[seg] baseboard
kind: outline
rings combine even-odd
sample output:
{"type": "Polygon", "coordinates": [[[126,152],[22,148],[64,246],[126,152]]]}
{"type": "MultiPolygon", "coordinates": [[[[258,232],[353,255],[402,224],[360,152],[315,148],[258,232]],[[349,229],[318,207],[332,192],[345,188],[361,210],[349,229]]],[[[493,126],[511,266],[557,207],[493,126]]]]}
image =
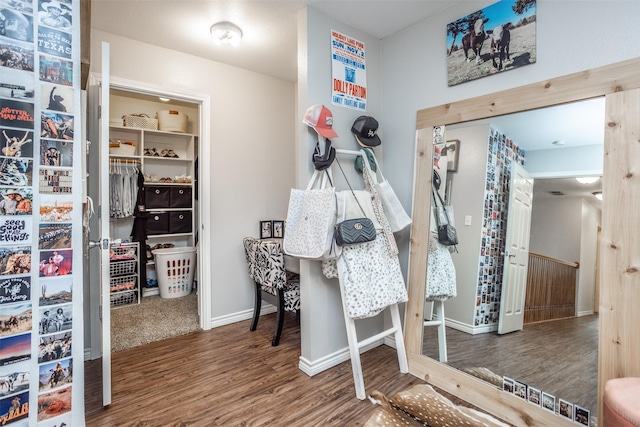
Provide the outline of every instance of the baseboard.
{"type": "MultiPolygon", "coordinates": [[[[217,317],[211,319],[211,324],[212,328],[223,326],[246,320],[253,318],[253,309],[249,309],[224,316],[217,317]]],[[[276,307],[270,304],[264,304],[264,301],[260,312],[260,316],[267,314],[276,313],[276,307]]]]}
{"type": "MultiPolygon", "coordinates": [[[[350,360],[350,355],[349,348],[345,346],[345,348],[314,361],[310,361],[302,356],[299,359],[299,369],[309,376],[311,377],[327,370],[343,362],[350,360]]],[[[364,353],[385,343],[381,339],[361,348],[360,350],[360,354],[364,353]]]]}
{"type": "Polygon", "coordinates": [[[577,313],[577,317],[587,316],[595,314],[595,311],[593,310],[589,310],[585,311],[582,311],[577,313]]]}
{"type": "Polygon", "coordinates": [[[490,325],[486,325],[474,326],[468,324],[453,320],[449,319],[445,319],[446,326],[472,335],[484,333],[497,331],[497,324],[490,325]]]}

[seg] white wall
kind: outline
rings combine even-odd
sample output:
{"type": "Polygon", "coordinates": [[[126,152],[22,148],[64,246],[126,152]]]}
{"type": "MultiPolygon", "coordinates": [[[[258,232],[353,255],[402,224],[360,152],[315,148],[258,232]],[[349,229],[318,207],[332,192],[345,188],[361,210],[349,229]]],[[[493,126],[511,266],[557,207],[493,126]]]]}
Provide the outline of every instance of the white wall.
{"type": "Polygon", "coordinates": [[[295,137],[294,111],[295,87],[293,83],[181,53],[127,39],[93,29],[91,36],[91,70],[98,73],[101,65],[100,46],[102,41],[109,41],[111,54],[110,67],[112,76],[178,91],[207,94],[211,97],[210,135],[210,140],[199,143],[211,145],[211,159],[201,159],[200,168],[210,168],[211,183],[201,182],[202,198],[210,198],[212,209],[210,213],[211,229],[203,231],[209,233],[212,244],[210,259],[198,261],[211,264],[212,277],[212,324],[219,325],[251,317],[254,299],[254,286],[250,281],[245,264],[242,240],[247,235],[259,236],[259,220],[284,219],[287,210],[289,190],[295,183],[295,161],[292,143],[295,137]]]}
{"type": "Polygon", "coordinates": [[[532,216],[530,244],[530,251],[569,262],[580,262],[580,245],[582,229],[581,219],[582,215],[582,200],[578,198],[544,198],[535,200],[532,209],[532,216]]]}
{"type": "Polygon", "coordinates": [[[527,151],[525,157],[525,169],[534,177],[569,177],[594,175],[598,176],[602,174],[604,152],[603,145],[589,145],[585,146],[566,148],[558,148],[527,151]]]}
{"type": "Polygon", "coordinates": [[[446,319],[458,329],[469,331],[474,328],[474,313],[477,293],[479,261],[483,215],[488,147],[490,128],[489,124],[476,124],[469,126],[462,124],[454,127],[446,126],[446,139],[460,139],[460,151],[465,154],[459,157],[458,172],[448,172],[453,175],[452,188],[452,199],[451,203],[454,208],[455,222],[459,238],[458,253],[451,253],[456,268],[457,296],[448,300],[445,305],[446,319]],[[466,226],[464,221],[466,216],[471,216],[471,224],[466,226]]]}

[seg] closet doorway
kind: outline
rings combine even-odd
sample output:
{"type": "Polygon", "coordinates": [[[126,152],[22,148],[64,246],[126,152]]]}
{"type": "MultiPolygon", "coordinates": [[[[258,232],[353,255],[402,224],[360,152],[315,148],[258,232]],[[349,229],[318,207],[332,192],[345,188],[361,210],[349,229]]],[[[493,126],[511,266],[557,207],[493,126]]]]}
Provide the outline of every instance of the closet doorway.
{"type": "MultiPolygon", "coordinates": [[[[109,113],[100,118],[100,110],[105,96],[100,94],[102,79],[100,75],[91,74],[88,95],[88,140],[93,142],[87,150],[87,193],[94,202],[96,211],[100,210],[100,181],[109,179],[109,171],[124,175],[141,173],[147,176],[144,185],[152,184],[157,188],[191,190],[191,205],[175,208],[157,209],[169,214],[175,213],[191,220],[191,226],[168,232],[156,230],[139,244],[137,251],[146,257],[147,250],[173,245],[177,248],[195,247],[194,290],[188,295],[172,298],[160,298],[159,288],[147,285],[158,279],[154,261],[141,263],[136,271],[147,278],[139,278],[139,301],[110,308],[109,324],[114,319],[111,330],[116,338],[121,334],[130,335],[134,340],[146,334],[142,343],[165,338],[167,332],[175,334],[187,331],[211,328],[211,298],[210,271],[206,264],[198,261],[207,257],[209,252],[209,238],[201,232],[208,229],[208,216],[201,213],[210,211],[209,203],[198,195],[208,193],[208,185],[200,186],[200,182],[208,182],[209,173],[199,168],[200,159],[210,157],[210,147],[200,141],[209,141],[209,97],[200,94],[178,93],[140,83],[109,78],[109,113]],[[178,111],[188,116],[186,132],[154,130],[125,125],[123,116],[132,115],[143,118],[155,118],[158,111],[178,111]],[[100,142],[102,138],[112,149],[106,167],[101,167],[100,142]],[[161,326],[145,313],[148,304],[155,315],[162,311],[163,319],[171,326],[161,326]],[[100,124],[108,128],[108,138],[101,137],[100,124]],[[187,319],[178,317],[179,313],[186,313],[187,319]],[[159,98],[170,98],[167,103],[159,98]]],[[[86,249],[85,311],[89,320],[89,330],[85,334],[90,359],[101,358],[103,345],[101,295],[100,250],[86,249]]],[[[99,215],[94,215],[90,221],[86,241],[87,249],[103,242],[108,237],[115,245],[120,239],[132,241],[133,217],[109,218],[109,236],[100,236],[99,215]]],[[[118,350],[131,345],[125,342],[112,350],[118,350]]]]}

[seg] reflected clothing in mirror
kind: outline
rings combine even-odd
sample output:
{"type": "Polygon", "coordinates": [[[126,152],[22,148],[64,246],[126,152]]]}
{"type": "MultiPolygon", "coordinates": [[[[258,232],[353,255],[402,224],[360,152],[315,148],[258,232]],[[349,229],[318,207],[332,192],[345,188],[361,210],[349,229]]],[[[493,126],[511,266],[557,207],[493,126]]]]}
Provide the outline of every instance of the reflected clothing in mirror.
{"type": "Polygon", "coordinates": [[[444,301],[457,295],[456,280],[456,273],[449,247],[439,243],[436,235],[429,233],[426,285],[426,301],[444,301]]]}
{"type": "MultiPolygon", "coordinates": [[[[430,214],[430,228],[427,261],[426,287],[425,296],[427,301],[444,301],[457,295],[455,266],[452,259],[449,247],[442,244],[438,241],[437,222],[434,215],[435,207],[432,199],[430,214]]],[[[438,163],[444,159],[443,165],[447,165],[447,158],[440,155],[440,150],[434,146],[433,175],[433,186],[435,191],[446,194],[446,187],[441,183],[446,183],[447,172],[446,167],[441,169],[438,163]]],[[[444,132],[444,127],[434,130],[434,144],[436,143],[439,132],[444,132]]]]}

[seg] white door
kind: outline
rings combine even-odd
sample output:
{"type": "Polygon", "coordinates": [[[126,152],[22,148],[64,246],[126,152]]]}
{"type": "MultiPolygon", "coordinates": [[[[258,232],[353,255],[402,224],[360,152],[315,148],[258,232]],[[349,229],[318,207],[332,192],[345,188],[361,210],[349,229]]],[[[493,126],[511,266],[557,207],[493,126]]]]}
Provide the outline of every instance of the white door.
{"type": "Polygon", "coordinates": [[[533,190],[533,180],[523,167],[513,162],[510,184],[506,240],[505,245],[503,277],[498,330],[498,334],[505,334],[510,332],[522,330],[523,326],[530,236],[530,230],[533,190]]]}
{"type": "Polygon", "coordinates": [[[100,260],[101,272],[100,276],[101,298],[101,320],[102,354],[103,407],[111,404],[111,354],[110,289],[109,252],[110,248],[109,193],[109,115],[110,108],[109,97],[110,82],[109,69],[109,43],[102,42],[102,63],[100,97],[100,125],[99,154],[100,158],[99,181],[100,206],[99,210],[100,260]]]}

